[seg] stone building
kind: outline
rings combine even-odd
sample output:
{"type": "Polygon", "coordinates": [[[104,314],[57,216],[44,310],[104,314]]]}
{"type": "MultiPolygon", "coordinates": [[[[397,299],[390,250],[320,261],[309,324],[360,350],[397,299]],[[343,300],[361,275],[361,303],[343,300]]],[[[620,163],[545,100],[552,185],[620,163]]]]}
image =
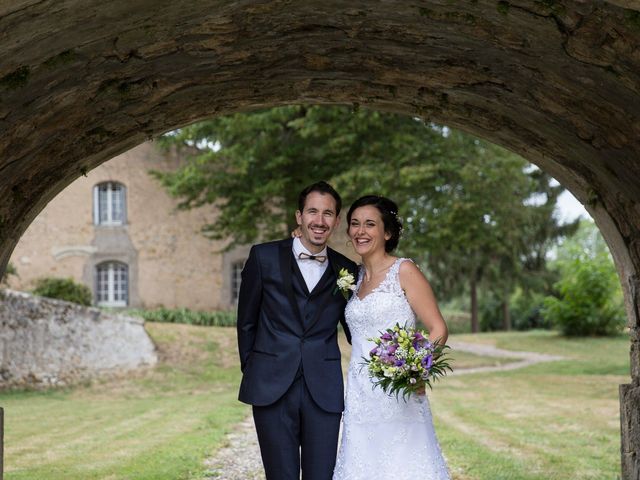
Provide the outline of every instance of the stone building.
{"type": "Polygon", "coordinates": [[[227,309],[234,307],[243,263],[248,253],[248,246],[221,253],[224,243],[207,239],[200,232],[200,227],[215,220],[215,210],[210,206],[187,211],[177,211],[177,201],[169,196],[149,171],[175,169],[182,160],[174,153],[164,153],[151,141],[114,158],[91,171],[70,185],[47,205],[23,235],[10,259],[20,275],[10,277],[10,287],[27,290],[33,287],[35,280],[42,277],[69,277],[90,287],[96,305],[118,307],[171,308],[182,307],[198,310],[227,309]]]}
{"type": "MultiPolygon", "coordinates": [[[[69,277],[88,286],[92,292],[95,305],[112,307],[171,308],[187,308],[195,310],[233,309],[236,305],[242,267],[249,251],[249,246],[238,247],[223,253],[225,242],[208,240],[200,231],[201,226],[215,221],[215,208],[208,206],[186,211],[177,209],[177,203],[149,172],[153,170],[173,170],[182,163],[178,154],[161,151],[153,142],[146,142],[99,166],[71,184],[45,207],[21,238],[10,259],[19,276],[10,276],[9,287],[29,291],[39,277],[69,277]]],[[[342,228],[330,245],[353,258],[353,251],[345,246],[346,238],[342,228]]]]}

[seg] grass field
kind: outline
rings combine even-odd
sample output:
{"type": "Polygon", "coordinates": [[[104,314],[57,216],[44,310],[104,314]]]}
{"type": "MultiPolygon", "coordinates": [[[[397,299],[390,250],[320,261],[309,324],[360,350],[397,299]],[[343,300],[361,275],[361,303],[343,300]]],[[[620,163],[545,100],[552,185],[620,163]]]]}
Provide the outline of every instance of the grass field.
{"type": "Polygon", "coordinates": [[[236,401],[239,376],[236,360],[235,329],[228,328],[149,323],[145,326],[160,349],[161,362],[155,370],[127,379],[114,379],[72,389],[40,393],[4,393],[0,395],[0,404],[5,410],[5,479],[10,480],[25,479],[86,480],[99,479],[166,480],[203,478],[202,460],[220,444],[229,428],[248,414],[248,408],[236,401]]]}
{"type": "Polygon", "coordinates": [[[541,364],[509,372],[453,377],[441,383],[431,396],[437,431],[455,478],[461,480],[475,479],[512,480],[555,480],[576,479],[613,480],[619,477],[619,448],[620,437],[618,385],[629,381],[628,339],[625,335],[611,339],[567,339],[551,332],[457,335],[458,340],[493,344],[499,348],[540,352],[564,356],[566,360],[541,364]]]}
{"type": "MultiPolygon", "coordinates": [[[[147,323],[147,329],[160,349],[161,362],[156,369],[125,379],[115,379],[48,393],[20,392],[0,393],[0,404],[5,410],[5,479],[130,480],[198,479],[203,477],[202,461],[222,443],[226,432],[250,411],[236,400],[239,375],[235,351],[235,329],[147,323]]],[[[430,396],[439,438],[455,480],[513,480],[616,479],[619,471],[619,423],[618,384],[629,382],[628,338],[569,340],[549,332],[456,335],[458,340],[493,344],[503,349],[536,351],[565,356],[564,360],[502,373],[453,376],[438,384],[430,396]]],[[[458,352],[453,354],[456,367],[494,365],[497,360],[458,352]]]]}

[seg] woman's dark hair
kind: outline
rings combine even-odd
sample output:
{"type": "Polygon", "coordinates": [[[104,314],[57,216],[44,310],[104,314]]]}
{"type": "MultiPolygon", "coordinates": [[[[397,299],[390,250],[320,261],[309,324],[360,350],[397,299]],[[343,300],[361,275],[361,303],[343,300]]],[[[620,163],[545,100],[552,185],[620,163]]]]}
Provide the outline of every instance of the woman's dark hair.
{"type": "Polygon", "coordinates": [[[380,213],[384,225],[385,233],[390,234],[390,238],[385,241],[385,251],[388,253],[392,252],[397,246],[402,232],[402,224],[398,216],[398,207],[395,202],[385,197],[374,195],[366,195],[356,200],[351,206],[347,214],[347,230],[349,228],[353,212],[358,208],[365,206],[374,206],[380,213]]]}
{"type": "Polygon", "coordinates": [[[341,209],[342,201],[340,196],[337,192],[331,185],[324,181],[320,181],[306,187],[299,195],[298,200],[298,210],[303,213],[307,195],[313,192],[318,192],[324,194],[328,194],[332,195],[335,200],[336,204],[336,215],[339,215],[341,209]]]}

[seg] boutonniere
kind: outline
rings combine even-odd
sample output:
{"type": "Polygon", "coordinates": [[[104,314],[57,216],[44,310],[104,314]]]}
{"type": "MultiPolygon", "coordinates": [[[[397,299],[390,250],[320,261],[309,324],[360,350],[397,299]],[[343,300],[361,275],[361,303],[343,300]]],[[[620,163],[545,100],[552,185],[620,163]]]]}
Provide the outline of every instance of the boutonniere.
{"type": "Polygon", "coordinates": [[[349,293],[355,291],[356,288],[354,276],[345,268],[342,268],[339,272],[337,281],[336,282],[336,287],[333,293],[341,292],[346,300],[350,299],[349,298],[349,293]]]}

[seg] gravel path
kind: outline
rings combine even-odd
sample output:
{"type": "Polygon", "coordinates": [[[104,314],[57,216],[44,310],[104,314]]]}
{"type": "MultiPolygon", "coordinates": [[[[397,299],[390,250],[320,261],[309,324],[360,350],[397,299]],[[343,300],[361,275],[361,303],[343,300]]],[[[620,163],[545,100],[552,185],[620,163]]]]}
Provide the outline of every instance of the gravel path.
{"type": "Polygon", "coordinates": [[[257,438],[254,427],[253,419],[250,415],[242,422],[238,424],[233,432],[227,435],[225,446],[217,451],[215,456],[206,460],[205,465],[208,469],[207,480],[264,480],[264,476],[257,438]]]}
{"type": "Polygon", "coordinates": [[[485,345],[479,344],[451,341],[447,343],[453,351],[457,350],[482,356],[501,358],[516,358],[521,360],[501,365],[453,370],[453,374],[457,376],[461,375],[485,372],[490,372],[507,371],[522,368],[539,363],[562,360],[564,357],[524,351],[514,351],[499,349],[491,345],[485,345]]]}
{"type": "MultiPolygon", "coordinates": [[[[252,417],[250,416],[237,425],[234,431],[227,436],[226,446],[218,450],[215,456],[206,460],[205,464],[208,469],[207,480],[264,480],[258,444],[252,417]]],[[[521,360],[503,365],[454,370],[453,374],[457,376],[476,373],[514,370],[539,363],[560,360],[564,357],[521,351],[512,351],[499,349],[490,345],[484,345],[453,341],[448,343],[452,349],[489,357],[516,358],[521,360]]]]}

